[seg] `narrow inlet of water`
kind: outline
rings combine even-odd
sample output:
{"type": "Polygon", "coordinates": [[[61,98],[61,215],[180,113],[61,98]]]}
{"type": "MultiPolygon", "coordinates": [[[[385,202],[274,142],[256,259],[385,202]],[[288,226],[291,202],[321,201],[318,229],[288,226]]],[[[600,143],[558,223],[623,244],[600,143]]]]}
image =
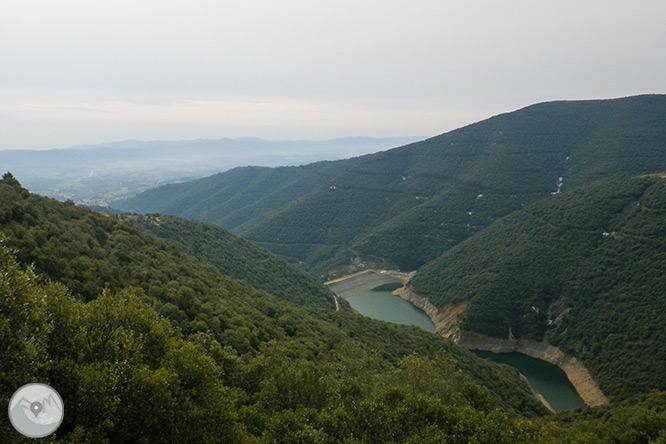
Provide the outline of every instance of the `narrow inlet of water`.
{"type": "Polygon", "coordinates": [[[434,325],[427,314],[410,303],[397,296],[392,294],[392,291],[403,286],[400,284],[387,284],[369,291],[363,292],[351,297],[347,298],[347,302],[357,311],[362,314],[371,318],[404,325],[412,325],[420,327],[427,331],[434,332],[434,325]]]}
{"type": "MultiPolygon", "coordinates": [[[[585,406],[563,371],[558,367],[547,362],[518,353],[505,353],[499,354],[483,351],[471,351],[478,356],[499,363],[506,364],[516,369],[526,377],[533,390],[542,395],[556,412],[585,406]]],[[[414,325],[422,328],[427,331],[434,332],[434,325],[427,314],[410,303],[397,296],[392,294],[392,291],[403,286],[399,284],[389,284],[346,298],[350,305],[361,314],[376,319],[404,325],[414,325]]]]}
{"type": "Polygon", "coordinates": [[[513,367],[526,377],[533,390],[542,395],[556,412],[578,408],[586,406],[568,379],[564,371],[558,367],[545,361],[515,352],[498,354],[487,351],[471,350],[476,356],[513,367]]]}

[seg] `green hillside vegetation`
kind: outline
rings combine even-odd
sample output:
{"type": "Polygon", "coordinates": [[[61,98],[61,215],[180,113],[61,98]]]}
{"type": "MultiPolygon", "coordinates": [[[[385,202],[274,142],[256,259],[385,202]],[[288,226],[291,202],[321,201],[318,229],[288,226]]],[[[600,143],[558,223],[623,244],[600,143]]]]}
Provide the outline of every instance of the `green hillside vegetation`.
{"type": "Polygon", "coordinates": [[[648,394],[636,396],[612,406],[581,409],[574,411],[568,411],[546,418],[545,422],[547,426],[540,431],[540,438],[534,442],[584,444],[633,443],[666,444],[666,425],[663,421],[666,417],[666,392],[655,391],[648,394]]]}
{"type": "MultiPolygon", "coordinates": [[[[518,420],[514,415],[533,416],[545,412],[512,369],[483,362],[448,341],[418,329],[394,325],[332,310],[315,310],[292,304],[228,277],[116,217],[29,194],[10,174],[0,180],[0,231],[5,237],[0,255],[2,303],[0,314],[2,397],[6,403],[15,388],[30,380],[51,383],[63,396],[67,411],[65,421],[55,436],[62,442],[415,442],[426,428],[436,436],[459,434],[469,440],[490,434],[498,442],[526,442],[538,425],[518,420]],[[154,416],[146,413],[153,404],[157,410],[154,416]]],[[[0,442],[17,441],[16,433],[2,423],[0,442]]]]}
{"type": "Polygon", "coordinates": [[[347,169],[363,160],[363,156],[352,159],[336,161],[325,161],[297,167],[240,167],[208,177],[188,182],[165,185],[142,193],[132,198],[113,202],[111,206],[128,212],[169,214],[212,223],[237,233],[245,231],[263,220],[272,213],[280,210],[339,175],[347,169]]]}
{"type": "MultiPolygon", "coordinates": [[[[166,319],[160,317],[150,305],[141,302],[133,290],[110,295],[107,291],[87,304],[76,302],[64,286],[56,284],[41,285],[32,271],[22,271],[13,260],[10,250],[2,245],[0,249],[1,291],[0,329],[3,345],[0,365],[2,402],[7,405],[13,390],[28,382],[47,382],[58,389],[64,401],[65,419],[56,435],[60,439],[47,441],[75,443],[92,442],[209,442],[214,434],[222,434],[227,442],[241,442],[242,433],[237,428],[238,414],[233,410],[241,392],[225,386],[223,380],[223,367],[207,349],[207,338],[203,335],[186,342],[166,319]]],[[[8,421],[3,421],[0,430],[0,442],[34,442],[14,432],[8,421]]]]}
{"type": "MultiPolygon", "coordinates": [[[[161,299],[148,296],[141,285],[116,291],[107,286],[86,301],[60,283],[49,282],[38,268],[18,264],[14,255],[30,255],[7,247],[22,242],[0,239],[0,399],[6,405],[14,389],[27,382],[45,382],[55,387],[63,397],[66,418],[58,431],[44,442],[61,443],[427,443],[565,444],[640,443],[663,444],[666,440],[666,394],[657,392],[608,408],[572,412],[545,419],[525,419],[506,412],[513,410],[530,416],[543,411],[516,381],[515,371],[476,358],[447,341],[417,329],[392,325],[345,313],[309,310],[280,300],[229,279],[156,240],[147,245],[148,236],[133,231],[126,223],[67,204],[30,195],[9,175],[0,182],[3,233],[21,234],[24,240],[48,229],[48,237],[73,247],[76,237],[90,235],[90,227],[98,228],[94,238],[106,238],[105,247],[120,242],[115,236],[131,238],[142,277],[123,274],[127,283],[174,268],[197,287],[191,304],[199,311],[206,294],[217,293],[206,304],[234,309],[220,318],[244,319],[253,330],[263,325],[268,336],[245,352],[210,328],[194,333],[188,323],[165,319],[156,311],[163,307],[161,299]],[[492,383],[490,391],[479,386],[474,374],[492,383]]],[[[0,442],[34,442],[21,436],[4,420],[0,425],[0,442]]],[[[92,258],[92,253],[82,250],[80,258],[92,258]]],[[[94,262],[116,261],[103,255],[94,262]]],[[[75,284],[78,277],[62,274],[75,284]]],[[[240,329],[230,322],[227,331],[240,329]]],[[[70,266],[67,258],[59,265],[70,266]]]]}
{"type": "Polygon", "coordinates": [[[543,103],[505,114],[423,141],[373,155],[289,207],[243,233],[245,237],[294,262],[303,262],[304,266],[318,277],[343,273],[360,264],[415,270],[463,240],[479,232],[497,219],[521,208],[527,203],[615,174],[642,174],[666,169],[666,96],[652,95],[610,100],[543,103]]]}
{"type": "MultiPolygon", "coordinates": [[[[132,223],[142,231],[153,235],[175,246],[181,251],[202,261],[214,265],[222,274],[245,282],[258,289],[292,302],[314,308],[335,309],[334,295],[331,291],[308,274],[269,252],[215,225],[194,221],[172,216],[156,215],[137,216],[126,215],[122,217],[132,223]]],[[[339,303],[348,308],[346,301],[342,300],[339,303]]]]}
{"type": "MultiPolygon", "coordinates": [[[[409,355],[389,369],[367,369],[368,358],[358,349],[336,365],[317,366],[302,362],[285,362],[278,347],[266,351],[261,362],[244,367],[228,348],[223,348],[207,335],[196,335],[186,339],[134,292],[104,293],[87,304],[76,301],[61,284],[42,284],[31,270],[22,270],[6,247],[0,245],[0,329],[5,347],[0,350],[0,395],[6,404],[14,388],[28,381],[45,381],[57,388],[64,400],[65,418],[61,427],[46,441],[54,443],[345,443],[396,443],[403,442],[460,443],[491,442],[500,444],[543,443],[666,443],[666,394],[657,392],[611,408],[591,409],[559,415],[546,421],[518,419],[496,410],[488,411],[478,387],[470,383],[445,360],[433,361],[409,355]],[[261,389],[253,395],[229,386],[230,372],[237,377],[242,370],[255,378],[263,377],[261,389]],[[351,365],[354,373],[340,371],[351,365]],[[327,409],[316,410],[323,403],[327,409]]],[[[29,443],[34,440],[19,436],[5,420],[0,427],[1,442],[29,443]]]]}
{"type": "Polygon", "coordinates": [[[471,301],[460,327],[492,336],[507,338],[510,330],[514,336],[539,340],[546,339],[566,352],[579,357],[598,380],[603,391],[615,400],[656,389],[666,390],[666,375],[664,371],[666,332],[666,180],[658,175],[637,177],[620,177],[603,180],[535,203],[496,222],[480,233],[448,251],[421,269],[410,282],[416,292],[428,297],[435,305],[471,301]]]}

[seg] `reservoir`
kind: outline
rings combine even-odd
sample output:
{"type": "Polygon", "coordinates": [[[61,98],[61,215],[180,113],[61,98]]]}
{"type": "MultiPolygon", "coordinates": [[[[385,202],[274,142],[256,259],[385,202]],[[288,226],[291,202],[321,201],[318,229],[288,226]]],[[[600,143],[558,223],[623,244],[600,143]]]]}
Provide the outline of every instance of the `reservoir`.
{"type": "Polygon", "coordinates": [[[368,291],[362,292],[354,296],[347,298],[347,302],[357,311],[366,316],[376,319],[404,325],[412,325],[420,327],[427,331],[434,332],[434,325],[426,313],[399,297],[392,294],[393,290],[402,287],[402,284],[387,284],[368,291]]]}
{"type": "MultiPolygon", "coordinates": [[[[485,351],[471,350],[476,356],[513,367],[526,377],[533,390],[541,394],[556,412],[585,406],[565,374],[560,368],[545,361],[527,356],[519,353],[505,353],[497,354],[485,351]]],[[[348,302],[355,310],[364,315],[376,319],[406,325],[412,325],[420,327],[427,331],[434,332],[434,325],[426,313],[399,297],[392,294],[392,291],[403,286],[400,284],[388,284],[347,298],[348,302]]]]}
{"type": "Polygon", "coordinates": [[[506,364],[516,369],[526,377],[533,390],[541,394],[556,412],[578,408],[586,406],[571,384],[563,370],[556,366],[545,361],[516,352],[496,354],[488,351],[469,350],[479,357],[499,363],[506,364]]]}

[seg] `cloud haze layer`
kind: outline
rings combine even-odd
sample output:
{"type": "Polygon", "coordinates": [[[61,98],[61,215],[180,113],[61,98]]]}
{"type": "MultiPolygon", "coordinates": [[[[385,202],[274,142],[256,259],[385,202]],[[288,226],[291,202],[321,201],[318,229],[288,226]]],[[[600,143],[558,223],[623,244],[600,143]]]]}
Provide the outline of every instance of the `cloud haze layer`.
{"type": "Polygon", "coordinates": [[[174,139],[252,136],[269,138],[320,139],[352,135],[378,136],[433,135],[489,116],[540,101],[558,99],[605,98],[666,91],[665,1],[480,1],[471,2],[382,0],[280,1],[249,0],[242,2],[194,0],[161,1],[119,0],[113,2],[5,0],[0,7],[0,135],[0,148],[47,148],[125,139],[174,139]]]}

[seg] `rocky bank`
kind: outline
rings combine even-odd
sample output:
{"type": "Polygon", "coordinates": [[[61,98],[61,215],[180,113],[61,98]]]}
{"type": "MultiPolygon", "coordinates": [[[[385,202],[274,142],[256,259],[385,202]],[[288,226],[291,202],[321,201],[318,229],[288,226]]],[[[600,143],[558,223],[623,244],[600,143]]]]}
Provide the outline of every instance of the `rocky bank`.
{"type": "Polygon", "coordinates": [[[510,340],[491,337],[472,332],[460,330],[458,326],[462,314],[467,309],[467,302],[458,305],[448,304],[441,307],[436,307],[425,297],[414,293],[409,286],[405,286],[393,292],[426,312],[434,324],[436,333],[448,338],[465,348],[490,351],[495,353],[518,352],[536,358],[544,360],[559,367],[563,370],[583,401],[589,406],[609,405],[609,400],[603,393],[587,369],[580,360],[573,356],[565,354],[560,349],[545,342],[521,339],[510,340]]]}

